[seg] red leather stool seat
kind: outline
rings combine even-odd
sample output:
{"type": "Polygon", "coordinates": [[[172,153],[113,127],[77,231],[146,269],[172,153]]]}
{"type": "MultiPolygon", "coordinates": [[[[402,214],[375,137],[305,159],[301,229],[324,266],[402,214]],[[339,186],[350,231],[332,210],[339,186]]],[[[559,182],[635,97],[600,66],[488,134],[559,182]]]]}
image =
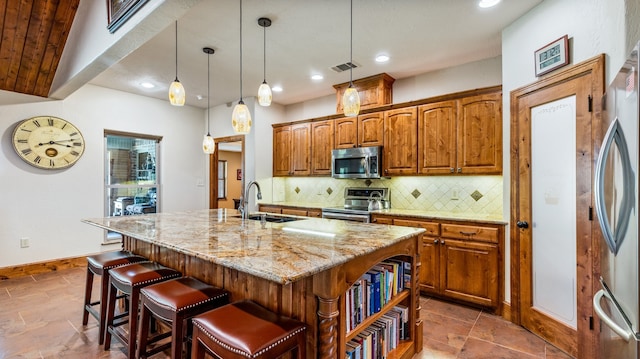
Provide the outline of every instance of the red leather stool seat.
{"type": "Polygon", "coordinates": [[[105,321],[107,305],[107,300],[109,280],[109,271],[113,268],[124,265],[148,260],[146,258],[132,253],[128,251],[110,251],[87,257],[87,272],[85,289],[84,308],[82,324],[87,326],[89,313],[98,321],[99,329],[99,344],[103,345],[105,330],[105,321]],[[91,302],[91,299],[93,287],[94,275],[101,275],[101,289],[99,301],[91,302]],[[100,310],[99,312],[93,307],[100,304],[100,310]]]}
{"type": "Polygon", "coordinates": [[[239,301],[217,308],[193,318],[193,331],[192,358],[202,359],[206,353],[223,359],[242,359],[251,358],[255,359],[276,358],[292,350],[297,352],[296,358],[301,359],[306,358],[306,324],[293,319],[274,313],[251,301],[239,301]]]}
{"type": "Polygon", "coordinates": [[[105,350],[109,350],[111,343],[112,334],[119,341],[126,346],[129,359],[134,359],[136,346],[136,332],[138,320],[138,311],[140,290],[146,286],[182,276],[180,272],[153,262],[143,262],[135,263],[115,268],[110,271],[110,281],[107,312],[105,340],[104,346],[105,350]],[[115,315],[116,293],[119,291],[128,295],[130,309],[128,317],[129,329],[128,333],[122,330],[121,326],[127,323],[127,321],[114,321],[115,315]]]}
{"type": "MultiPolygon", "coordinates": [[[[145,358],[163,350],[170,345],[172,359],[181,358],[185,335],[184,331],[190,327],[188,322],[194,316],[227,304],[229,300],[229,294],[226,290],[209,285],[191,277],[184,277],[147,286],[140,291],[141,309],[140,324],[138,328],[138,347],[137,358],[145,358]],[[171,325],[171,342],[148,351],[147,346],[150,320],[152,316],[158,318],[171,325]]],[[[167,335],[159,335],[151,341],[155,341],[167,337],[167,335]]]]}

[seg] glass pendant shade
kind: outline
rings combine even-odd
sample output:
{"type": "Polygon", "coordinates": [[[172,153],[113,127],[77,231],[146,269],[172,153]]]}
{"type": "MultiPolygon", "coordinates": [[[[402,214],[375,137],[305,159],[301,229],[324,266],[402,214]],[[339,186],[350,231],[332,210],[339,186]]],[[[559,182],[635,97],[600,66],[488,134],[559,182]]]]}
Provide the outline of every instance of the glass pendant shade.
{"type": "Polygon", "coordinates": [[[350,85],[346,90],[343,96],[342,106],[343,104],[344,115],[349,117],[353,117],[358,115],[360,110],[360,101],[359,94],[356,88],[355,88],[350,85]]]}
{"type": "Polygon", "coordinates": [[[204,136],[202,144],[203,150],[205,154],[213,154],[215,150],[215,143],[213,137],[208,133],[204,136]]]}
{"type": "Polygon", "coordinates": [[[178,106],[183,106],[185,102],[186,95],[185,90],[182,84],[176,78],[174,82],[170,85],[169,92],[169,98],[171,105],[178,106]]]}
{"type": "Polygon", "coordinates": [[[235,132],[239,134],[247,134],[250,132],[252,124],[251,114],[248,108],[241,100],[235,107],[233,111],[232,118],[232,125],[235,132]]]}
{"type": "Polygon", "coordinates": [[[272,93],[271,89],[265,80],[260,86],[258,92],[258,99],[259,105],[264,106],[270,106],[272,99],[272,93]]]}

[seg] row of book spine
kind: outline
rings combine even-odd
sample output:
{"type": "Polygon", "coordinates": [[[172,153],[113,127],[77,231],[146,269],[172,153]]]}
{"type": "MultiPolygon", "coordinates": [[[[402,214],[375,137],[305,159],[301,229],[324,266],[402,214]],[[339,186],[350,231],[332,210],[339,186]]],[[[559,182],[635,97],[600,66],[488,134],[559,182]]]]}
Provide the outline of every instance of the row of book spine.
{"type": "Polygon", "coordinates": [[[377,319],[369,326],[358,333],[353,339],[346,343],[346,359],[385,359],[389,353],[397,347],[401,340],[405,340],[410,339],[408,315],[408,307],[401,305],[396,305],[377,319]]]}
{"type": "Polygon", "coordinates": [[[348,332],[352,331],[367,318],[372,315],[380,312],[385,305],[396,295],[405,289],[410,287],[411,281],[411,263],[405,261],[390,259],[374,266],[356,281],[349,289],[346,293],[346,327],[348,332]]]}

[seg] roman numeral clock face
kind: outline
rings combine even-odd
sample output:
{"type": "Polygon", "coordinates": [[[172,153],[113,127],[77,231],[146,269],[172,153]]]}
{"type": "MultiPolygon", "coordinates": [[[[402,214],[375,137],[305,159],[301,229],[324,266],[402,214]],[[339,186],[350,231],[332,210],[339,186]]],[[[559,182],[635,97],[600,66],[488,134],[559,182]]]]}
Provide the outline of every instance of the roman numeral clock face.
{"type": "Polygon", "coordinates": [[[84,152],[85,144],[83,136],[75,126],[66,120],[57,117],[49,116],[38,116],[20,122],[15,128],[13,134],[13,146],[18,156],[26,162],[33,166],[44,169],[60,169],[69,167],[76,163],[84,152]]]}

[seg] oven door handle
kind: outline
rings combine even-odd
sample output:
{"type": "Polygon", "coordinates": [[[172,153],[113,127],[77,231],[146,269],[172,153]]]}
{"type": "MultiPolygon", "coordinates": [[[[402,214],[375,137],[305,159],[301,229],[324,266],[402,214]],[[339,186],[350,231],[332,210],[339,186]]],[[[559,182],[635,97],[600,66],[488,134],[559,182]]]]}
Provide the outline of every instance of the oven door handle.
{"type": "Polygon", "coordinates": [[[369,223],[369,215],[346,214],[342,213],[330,212],[323,212],[322,214],[322,218],[331,219],[349,220],[354,221],[359,221],[367,223],[369,223]]]}

